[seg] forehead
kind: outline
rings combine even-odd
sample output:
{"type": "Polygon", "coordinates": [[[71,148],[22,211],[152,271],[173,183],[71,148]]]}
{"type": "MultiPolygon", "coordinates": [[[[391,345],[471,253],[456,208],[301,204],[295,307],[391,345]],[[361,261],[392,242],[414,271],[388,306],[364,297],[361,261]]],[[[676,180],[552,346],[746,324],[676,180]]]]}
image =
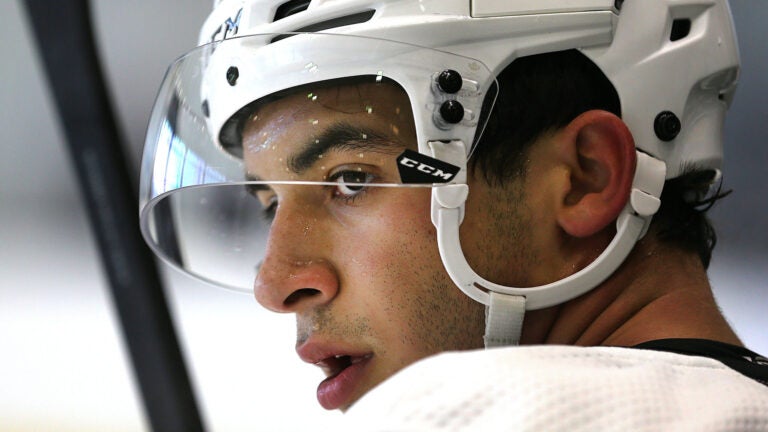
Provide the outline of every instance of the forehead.
{"type": "Polygon", "coordinates": [[[323,108],[329,110],[352,114],[368,109],[372,103],[380,106],[387,105],[396,105],[407,103],[408,99],[404,90],[397,84],[388,80],[379,82],[351,82],[337,81],[309,84],[266,99],[265,103],[260,104],[255,110],[256,114],[267,114],[275,109],[298,108],[309,110],[323,108]]]}
{"type": "Polygon", "coordinates": [[[346,83],[331,85],[309,85],[260,103],[245,120],[242,131],[242,144],[245,161],[249,171],[265,163],[286,162],[294,155],[311,146],[323,151],[339,150],[334,144],[323,140],[343,138],[348,141],[356,137],[359,145],[363,147],[366,140],[379,149],[387,142],[396,148],[416,147],[416,133],[409,99],[404,90],[395,83],[385,81],[372,83],[346,83]]]}
{"type": "Polygon", "coordinates": [[[394,122],[401,123],[412,120],[410,105],[407,95],[403,89],[395,83],[386,81],[374,83],[339,83],[333,84],[321,83],[303,86],[275,97],[269,97],[265,102],[258,104],[247,120],[243,128],[243,135],[252,135],[265,126],[276,126],[271,123],[289,124],[293,127],[301,127],[304,120],[312,126],[320,126],[321,116],[325,121],[343,117],[367,123],[378,122],[394,122]]]}

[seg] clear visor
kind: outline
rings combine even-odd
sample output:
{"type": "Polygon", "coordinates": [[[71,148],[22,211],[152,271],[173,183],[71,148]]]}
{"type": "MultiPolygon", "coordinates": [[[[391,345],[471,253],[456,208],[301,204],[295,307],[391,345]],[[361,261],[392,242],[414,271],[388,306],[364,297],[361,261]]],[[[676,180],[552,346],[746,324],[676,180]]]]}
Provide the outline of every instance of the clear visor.
{"type": "Polygon", "coordinates": [[[464,177],[456,165],[427,156],[430,143],[461,140],[469,146],[480,128],[478,120],[486,89],[491,86],[490,73],[476,60],[400,43],[348,36],[301,34],[295,35],[256,35],[200,47],[172,65],[161,88],[150,123],[142,165],[140,206],[142,231],[147,242],[161,258],[192,276],[233,290],[250,292],[260,267],[271,254],[272,259],[343,260],[343,244],[365,242],[366,231],[396,228],[403,211],[429,222],[430,189],[459,181],[464,177]],[[461,108],[461,117],[441,111],[447,103],[461,108]],[[442,72],[450,70],[453,76],[440,80],[442,72]]]}

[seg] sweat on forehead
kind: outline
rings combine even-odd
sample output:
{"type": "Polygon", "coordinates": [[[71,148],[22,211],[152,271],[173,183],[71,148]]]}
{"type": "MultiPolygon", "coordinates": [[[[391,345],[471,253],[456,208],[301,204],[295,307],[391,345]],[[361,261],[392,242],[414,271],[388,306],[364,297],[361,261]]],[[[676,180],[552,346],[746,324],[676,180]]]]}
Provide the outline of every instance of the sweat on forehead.
{"type": "Polygon", "coordinates": [[[398,122],[412,121],[411,107],[405,90],[397,83],[387,78],[378,76],[360,76],[315,82],[277,92],[260,98],[243,107],[231,116],[224,124],[219,135],[220,145],[231,154],[241,158],[244,145],[243,139],[246,127],[252,133],[253,121],[261,119],[275,112],[279,112],[284,122],[299,120],[306,116],[307,111],[320,108],[345,114],[364,113],[379,115],[383,114],[399,117],[398,122]]]}
{"type": "MultiPolygon", "coordinates": [[[[279,98],[272,97],[270,101],[258,104],[243,125],[242,135],[242,149],[249,172],[261,172],[264,164],[283,166],[291,172],[299,174],[330,152],[353,152],[358,155],[388,154],[392,156],[407,148],[416,148],[415,130],[409,101],[404,91],[395,85],[387,83],[357,83],[297,89],[279,98]]],[[[364,163],[359,157],[355,162],[364,163]]]]}
{"type": "Polygon", "coordinates": [[[293,109],[294,115],[299,118],[308,111],[315,109],[319,106],[328,110],[346,114],[367,113],[373,113],[376,107],[391,107],[395,105],[405,105],[397,108],[410,111],[407,95],[401,87],[391,80],[374,81],[370,79],[354,78],[356,79],[334,80],[309,84],[274,94],[261,99],[252,105],[249,121],[255,117],[267,114],[277,106],[284,110],[293,109]]]}

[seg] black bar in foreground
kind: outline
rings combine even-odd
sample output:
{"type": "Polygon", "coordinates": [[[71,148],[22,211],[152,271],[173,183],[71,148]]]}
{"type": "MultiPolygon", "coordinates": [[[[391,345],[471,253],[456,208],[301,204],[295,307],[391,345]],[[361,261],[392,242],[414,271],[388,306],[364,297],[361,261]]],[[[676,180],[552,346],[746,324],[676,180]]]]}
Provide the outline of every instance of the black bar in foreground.
{"type": "Polygon", "coordinates": [[[92,226],[95,233],[116,309],[142,396],[147,417],[154,431],[203,431],[202,422],[168,309],[161,281],[152,255],[139,233],[137,202],[115,119],[102,74],[93,37],[87,0],[24,0],[66,136],[92,226]]]}

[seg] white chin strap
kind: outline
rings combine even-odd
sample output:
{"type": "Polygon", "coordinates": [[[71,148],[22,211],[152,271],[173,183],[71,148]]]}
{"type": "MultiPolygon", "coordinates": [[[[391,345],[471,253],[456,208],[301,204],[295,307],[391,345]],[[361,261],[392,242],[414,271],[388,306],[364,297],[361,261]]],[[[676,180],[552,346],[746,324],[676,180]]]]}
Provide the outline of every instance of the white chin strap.
{"type": "Polygon", "coordinates": [[[458,183],[432,188],[432,221],[437,230],[439,251],[446,270],[453,281],[465,294],[486,306],[486,333],[484,337],[486,348],[496,346],[515,345],[519,343],[525,311],[545,308],[566,302],[591,290],[608,278],[624,261],[636,243],[646,232],[653,216],[660,206],[660,198],[666,174],[666,164],[643,153],[637,152],[637,165],[629,201],[616,221],[616,235],[600,256],[582,270],[556,282],[536,287],[524,288],[507,287],[486,280],[474,272],[464,257],[459,238],[459,228],[464,216],[464,208],[468,193],[466,182],[466,145],[460,141],[428,143],[433,157],[460,167],[461,171],[454,180],[458,183]]]}

